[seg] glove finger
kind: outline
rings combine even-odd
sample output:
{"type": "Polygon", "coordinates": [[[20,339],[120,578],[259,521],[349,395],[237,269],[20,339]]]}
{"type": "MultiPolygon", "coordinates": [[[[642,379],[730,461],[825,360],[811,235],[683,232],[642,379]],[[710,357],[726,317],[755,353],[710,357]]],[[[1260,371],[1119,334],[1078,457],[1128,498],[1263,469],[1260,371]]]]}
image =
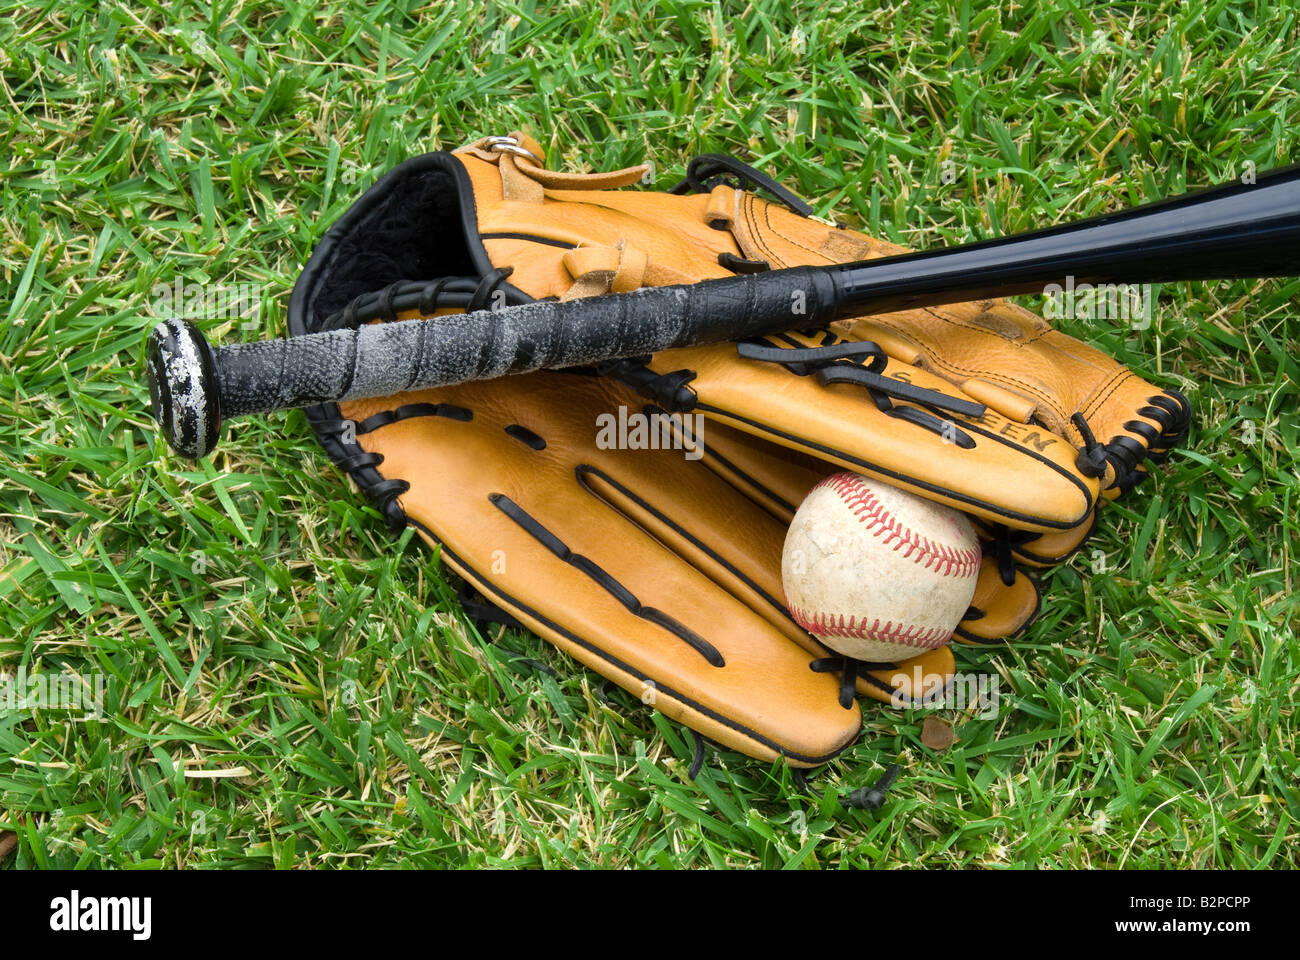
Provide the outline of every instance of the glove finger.
{"type": "Polygon", "coordinates": [[[1010,302],[992,300],[908,311],[859,319],[845,324],[846,332],[857,338],[875,340],[891,356],[944,378],[1016,424],[1038,423],[1067,440],[1079,450],[1080,468],[1100,477],[1102,490],[1122,493],[1134,485],[1133,473],[1148,459],[1160,461],[1187,436],[1191,415],[1191,404],[1179,390],[1157,388],[1101,350],[1052,328],[1046,320],[1010,302]]]}
{"type": "Polygon", "coordinates": [[[792,333],[768,339],[774,347],[762,360],[738,355],[736,345],[726,344],[666,351],[652,358],[653,383],[627,369],[619,371],[626,381],[655,396],[656,384],[679,382],[677,371],[690,371],[692,380],[669,396],[660,390],[656,399],[668,409],[691,408],[721,422],[995,522],[1026,530],[1064,530],[1077,526],[1091,513],[1099,490],[1096,481],[1079,473],[1075,448],[1049,431],[1012,422],[991,411],[984,411],[942,379],[891,360],[875,372],[861,362],[825,360],[822,348],[855,350],[857,345],[826,333],[814,335],[792,333]],[[868,377],[870,382],[821,382],[827,377],[868,377]],[[972,413],[960,413],[939,404],[967,403],[972,413]],[[907,391],[913,400],[888,395],[895,388],[907,391]],[[789,354],[775,363],[765,357],[789,354]]]}
{"type": "Polygon", "coordinates": [[[877,701],[897,707],[921,705],[933,700],[947,690],[955,675],[955,660],[950,648],[946,645],[894,664],[878,665],[865,665],[865,669],[859,671],[857,679],[859,692],[877,701]]]}
{"type": "Polygon", "coordinates": [[[975,525],[987,555],[999,555],[999,551],[1005,551],[1008,561],[1034,568],[1045,568],[1065,563],[1080,550],[1095,530],[1098,521],[1101,504],[1107,501],[1104,496],[1085,522],[1070,530],[1041,533],[1013,530],[1002,525],[984,523],[976,519],[975,525]]]}
{"type": "Polygon", "coordinates": [[[1040,611],[1041,597],[1037,585],[1022,571],[1013,569],[1010,584],[1003,576],[995,557],[985,557],[982,562],[971,607],[954,632],[954,640],[968,644],[985,645],[1005,642],[1021,634],[1033,621],[1040,611]]]}

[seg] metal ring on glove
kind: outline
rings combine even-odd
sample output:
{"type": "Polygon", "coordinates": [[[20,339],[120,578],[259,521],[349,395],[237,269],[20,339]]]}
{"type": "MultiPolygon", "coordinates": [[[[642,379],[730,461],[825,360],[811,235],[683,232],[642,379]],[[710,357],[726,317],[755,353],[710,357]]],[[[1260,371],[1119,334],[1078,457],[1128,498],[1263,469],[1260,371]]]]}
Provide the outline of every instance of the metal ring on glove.
{"type": "Polygon", "coordinates": [[[540,166],[544,165],[542,159],[531,151],[521,145],[513,137],[505,136],[486,137],[484,145],[486,149],[498,152],[504,152],[530,159],[540,166]]]}

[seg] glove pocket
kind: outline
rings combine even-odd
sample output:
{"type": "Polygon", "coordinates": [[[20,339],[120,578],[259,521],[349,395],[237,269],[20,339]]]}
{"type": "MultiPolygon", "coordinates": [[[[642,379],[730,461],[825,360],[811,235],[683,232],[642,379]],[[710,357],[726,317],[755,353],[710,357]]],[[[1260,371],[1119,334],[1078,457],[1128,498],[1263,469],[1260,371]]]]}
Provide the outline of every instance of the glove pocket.
{"type": "Polygon", "coordinates": [[[347,411],[363,425],[379,423],[356,438],[386,477],[404,483],[399,506],[426,542],[440,550],[442,561],[502,611],[646,704],[731,748],[765,760],[783,757],[799,767],[823,763],[853,742],[861,731],[858,705],[841,705],[837,679],[811,670],[813,655],[777,626],[775,609],[762,614],[729,591],[719,572],[726,565],[738,581],[746,572],[716,548],[717,570],[675,549],[699,531],[684,519],[714,509],[738,526],[779,541],[780,526],[755,506],[720,489],[705,497],[709,469],[674,450],[600,450],[595,441],[594,413],[604,408],[599,380],[543,372],[505,382],[403,396],[399,408],[417,412],[454,406],[470,416],[417,415],[386,419],[365,405],[347,411]],[[696,507],[681,508],[639,480],[647,472],[680,497],[698,500],[696,507]]]}

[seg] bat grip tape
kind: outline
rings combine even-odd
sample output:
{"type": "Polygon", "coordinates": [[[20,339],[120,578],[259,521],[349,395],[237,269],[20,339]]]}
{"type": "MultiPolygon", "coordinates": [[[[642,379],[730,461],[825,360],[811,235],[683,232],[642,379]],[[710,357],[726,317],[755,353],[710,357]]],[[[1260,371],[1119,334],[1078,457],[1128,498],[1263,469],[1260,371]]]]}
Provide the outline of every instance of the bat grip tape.
{"type": "Polygon", "coordinates": [[[735,340],[793,329],[821,327],[836,318],[840,301],[838,274],[833,269],[805,267],[570,301],[537,301],[524,305],[316,333],[292,338],[226,346],[213,351],[223,418],[343,400],[378,397],[547,368],[590,365],[623,357],[649,355],[664,349],[735,340]]]}

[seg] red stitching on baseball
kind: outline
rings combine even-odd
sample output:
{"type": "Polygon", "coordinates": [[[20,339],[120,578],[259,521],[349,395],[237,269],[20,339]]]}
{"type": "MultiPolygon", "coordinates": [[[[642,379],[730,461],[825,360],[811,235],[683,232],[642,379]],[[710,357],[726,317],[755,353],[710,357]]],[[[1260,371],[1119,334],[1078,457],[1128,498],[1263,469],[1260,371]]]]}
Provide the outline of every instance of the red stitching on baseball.
{"type": "Polygon", "coordinates": [[[790,607],[791,614],[800,627],[812,634],[822,637],[848,637],[894,643],[918,648],[933,649],[943,645],[950,640],[953,632],[935,628],[922,629],[914,624],[894,623],[890,621],[883,623],[877,619],[869,625],[865,616],[859,622],[857,617],[822,613],[811,615],[798,608],[790,607]]]}
{"type": "Polygon", "coordinates": [[[978,547],[958,549],[951,546],[938,544],[917,533],[892,516],[857,475],[840,473],[826,478],[812,489],[829,486],[859,519],[861,523],[886,545],[892,544],[895,551],[904,550],[903,556],[913,560],[925,569],[935,571],[941,576],[966,578],[977,570],[981,561],[981,553],[978,547]]]}

